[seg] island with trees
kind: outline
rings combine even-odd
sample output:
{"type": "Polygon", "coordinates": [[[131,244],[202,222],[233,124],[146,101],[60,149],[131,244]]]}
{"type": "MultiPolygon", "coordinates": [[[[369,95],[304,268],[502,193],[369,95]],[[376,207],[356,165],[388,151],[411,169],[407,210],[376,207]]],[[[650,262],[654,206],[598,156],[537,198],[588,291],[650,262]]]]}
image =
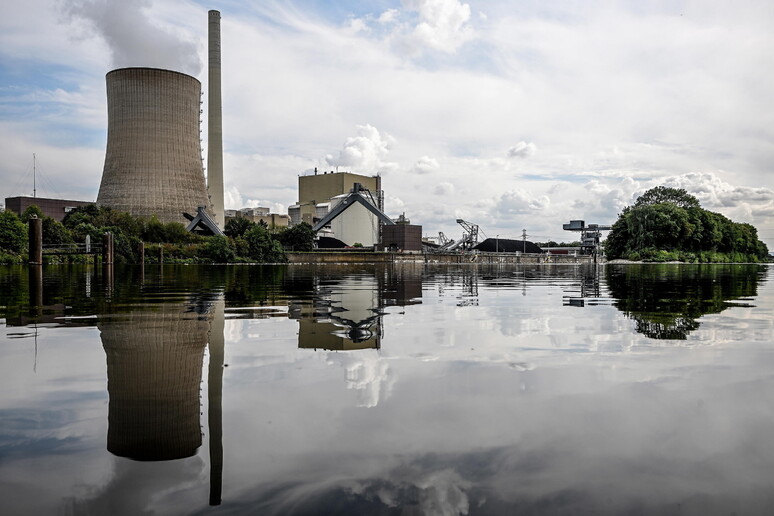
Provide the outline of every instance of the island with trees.
{"type": "Polygon", "coordinates": [[[604,244],[604,250],[608,260],[621,259],[625,260],[658,262],[675,261],[694,263],[725,263],[764,262],[768,257],[768,247],[758,239],[757,229],[750,224],[734,222],[721,214],[703,209],[697,198],[682,189],[659,186],[647,191],[637,199],[634,205],[626,207],[615,222],[604,244]]]}

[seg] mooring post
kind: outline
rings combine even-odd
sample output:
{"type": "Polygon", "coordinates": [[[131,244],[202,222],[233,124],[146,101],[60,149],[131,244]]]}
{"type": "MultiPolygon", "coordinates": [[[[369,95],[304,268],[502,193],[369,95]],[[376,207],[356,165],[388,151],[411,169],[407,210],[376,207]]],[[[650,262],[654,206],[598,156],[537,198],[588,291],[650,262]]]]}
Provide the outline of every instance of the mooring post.
{"type": "Polygon", "coordinates": [[[139,241],[139,248],[138,252],[139,256],[140,272],[140,280],[142,285],[144,285],[145,279],[144,269],[145,261],[145,246],[144,241],[139,241]]]}
{"type": "Polygon", "coordinates": [[[40,310],[43,305],[43,280],[42,265],[38,264],[32,264],[33,266],[29,267],[29,279],[30,301],[30,306],[37,308],[36,315],[41,315],[42,313],[40,310]]]}
{"type": "Polygon", "coordinates": [[[111,232],[107,232],[103,234],[103,247],[102,251],[103,257],[103,265],[111,265],[114,263],[114,259],[113,236],[111,232]]]}
{"type": "Polygon", "coordinates": [[[31,264],[42,265],[43,261],[42,224],[42,219],[40,219],[34,214],[29,220],[29,228],[28,232],[29,236],[29,263],[31,264]]]}
{"type": "Polygon", "coordinates": [[[163,246],[160,243],[159,245],[159,264],[163,264],[164,256],[163,246]]]}
{"type": "Polygon", "coordinates": [[[103,260],[102,264],[104,289],[108,298],[112,296],[114,277],[114,257],[113,234],[109,232],[103,233],[102,256],[103,260]]]}

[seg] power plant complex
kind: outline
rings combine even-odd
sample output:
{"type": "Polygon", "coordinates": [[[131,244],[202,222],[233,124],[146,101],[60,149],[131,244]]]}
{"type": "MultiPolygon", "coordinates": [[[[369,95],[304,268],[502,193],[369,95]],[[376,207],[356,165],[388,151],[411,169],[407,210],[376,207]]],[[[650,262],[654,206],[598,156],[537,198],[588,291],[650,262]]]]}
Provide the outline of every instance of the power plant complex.
{"type": "MultiPolygon", "coordinates": [[[[362,247],[384,250],[421,251],[425,248],[439,252],[493,248],[494,252],[528,252],[525,239],[512,245],[505,239],[491,239],[495,244],[478,249],[478,226],[459,220],[467,231],[457,243],[439,233],[439,243],[423,242],[421,226],[413,225],[403,215],[394,221],[384,214],[384,194],[380,175],[367,176],[346,171],[308,172],[298,176],[298,202],[288,207],[288,215],[271,214],[267,208],[224,209],[223,130],[221,88],[221,16],[219,11],[211,9],[208,13],[208,93],[207,168],[206,181],[202,143],[203,85],[194,77],[172,70],[144,67],[121,68],[106,73],[107,110],[108,116],[106,154],[96,203],[143,218],[155,217],[163,223],[177,222],[198,233],[223,235],[226,218],[244,218],[276,227],[308,223],[315,233],[318,248],[362,247]]],[[[67,212],[84,203],[76,201],[55,201],[46,205],[51,216],[61,221],[67,212]]],[[[39,199],[21,198],[6,198],[6,204],[20,213],[28,203],[41,204],[39,199]]],[[[599,231],[588,234],[582,250],[593,253],[599,246],[599,231]]],[[[540,252],[536,245],[531,252],[540,252]]]]}

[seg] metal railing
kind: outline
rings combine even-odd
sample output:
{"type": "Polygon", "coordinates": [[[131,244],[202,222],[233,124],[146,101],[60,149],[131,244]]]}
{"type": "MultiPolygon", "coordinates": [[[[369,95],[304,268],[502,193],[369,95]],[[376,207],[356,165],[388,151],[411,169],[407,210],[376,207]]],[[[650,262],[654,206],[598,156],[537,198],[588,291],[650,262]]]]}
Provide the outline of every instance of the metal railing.
{"type": "Polygon", "coordinates": [[[93,243],[89,244],[83,243],[73,243],[71,244],[43,244],[43,254],[53,255],[60,254],[98,254],[102,252],[102,243],[93,243]]]}

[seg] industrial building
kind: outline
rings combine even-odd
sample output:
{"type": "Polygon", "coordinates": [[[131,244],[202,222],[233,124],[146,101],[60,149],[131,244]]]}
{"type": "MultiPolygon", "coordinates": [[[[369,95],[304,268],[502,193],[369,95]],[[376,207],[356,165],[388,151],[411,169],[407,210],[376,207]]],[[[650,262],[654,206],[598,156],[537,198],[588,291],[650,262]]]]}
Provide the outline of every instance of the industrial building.
{"type": "Polygon", "coordinates": [[[410,225],[410,220],[406,219],[405,215],[401,215],[394,225],[386,225],[382,226],[382,233],[380,243],[378,247],[380,250],[391,251],[418,252],[422,251],[422,225],[410,225]]]}
{"type": "Polygon", "coordinates": [[[232,219],[241,218],[257,223],[263,222],[269,227],[274,227],[279,228],[288,227],[290,222],[290,216],[283,214],[271,213],[269,208],[265,207],[257,207],[253,208],[243,208],[239,210],[225,210],[225,221],[227,222],[232,219]]]}
{"type": "Polygon", "coordinates": [[[67,213],[78,207],[94,204],[94,202],[34,197],[25,196],[5,197],[5,208],[9,211],[13,212],[20,216],[29,207],[34,205],[41,209],[44,215],[52,218],[60,222],[62,222],[67,213]]]}
{"type": "MultiPolygon", "coordinates": [[[[341,203],[350,202],[346,199],[352,192],[356,191],[379,212],[383,211],[383,193],[381,189],[381,177],[360,175],[349,172],[327,172],[319,173],[316,168],[313,174],[299,176],[299,202],[288,208],[291,224],[305,222],[314,226],[337,208],[341,203]]],[[[379,217],[362,204],[354,204],[331,221],[329,225],[318,233],[323,238],[336,240],[344,246],[352,246],[359,244],[365,247],[371,247],[379,243],[380,230],[379,217]]]]}
{"type": "Polygon", "coordinates": [[[292,225],[305,222],[313,226],[317,220],[322,219],[330,210],[330,203],[334,197],[348,194],[357,182],[375,196],[375,205],[379,210],[383,210],[383,193],[381,189],[381,176],[368,176],[346,172],[318,172],[315,167],[314,173],[299,176],[298,181],[299,200],[296,204],[289,207],[288,211],[292,225]]]}
{"type": "Polygon", "coordinates": [[[174,71],[151,68],[124,68],[111,71],[106,76],[108,112],[108,130],[105,162],[97,203],[140,217],[156,216],[160,221],[188,223],[183,213],[195,214],[199,206],[211,208],[204,176],[200,140],[201,83],[193,77],[174,71]]]}

